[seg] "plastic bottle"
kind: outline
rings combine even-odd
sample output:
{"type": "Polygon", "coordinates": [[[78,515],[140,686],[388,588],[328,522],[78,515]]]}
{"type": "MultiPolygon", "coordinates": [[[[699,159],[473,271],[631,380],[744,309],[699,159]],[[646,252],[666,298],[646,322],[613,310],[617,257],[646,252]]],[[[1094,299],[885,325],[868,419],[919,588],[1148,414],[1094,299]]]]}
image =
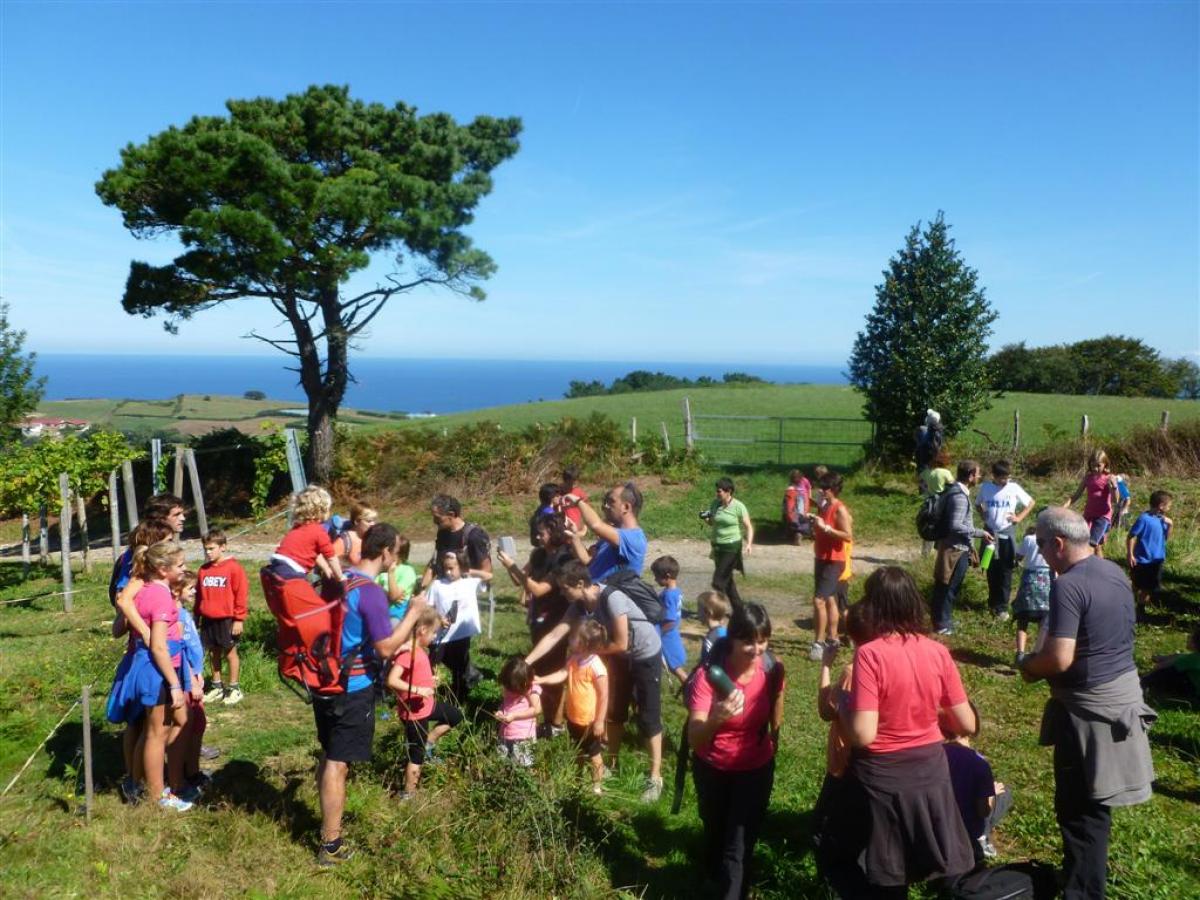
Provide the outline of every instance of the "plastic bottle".
{"type": "Polygon", "coordinates": [[[726,699],[736,688],[735,684],[725,671],[719,665],[713,664],[709,666],[707,671],[709,680],[712,684],[720,700],[726,699]]]}
{"type": "Polygon", "coordinates": [[[994,553],[994,543],[990,542],[985,545],[985,546],[981,555],[980,562],[981,569],[986,571],[989,567],[992,561],[994,553]]]}

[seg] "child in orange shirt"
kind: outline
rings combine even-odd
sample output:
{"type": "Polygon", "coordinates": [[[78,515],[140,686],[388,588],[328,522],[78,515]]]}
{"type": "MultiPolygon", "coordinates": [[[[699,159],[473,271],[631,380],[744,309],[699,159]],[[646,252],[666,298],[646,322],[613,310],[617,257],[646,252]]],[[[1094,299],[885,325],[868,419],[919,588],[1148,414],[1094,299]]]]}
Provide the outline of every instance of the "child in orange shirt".
{"type": "Polygon", "coordinates": [[[595,620],[583,620],[570,639],[570,653],[566,669],[534,679],[538,684],[555,684],[567,682],[565,704],[568,733],[579,750],[579,760],[590,764],[594,793],[601,794],[604,771],[602,752],[609,693],[607,670],[596,652],[609,641],[605,627],[595,620]]]}

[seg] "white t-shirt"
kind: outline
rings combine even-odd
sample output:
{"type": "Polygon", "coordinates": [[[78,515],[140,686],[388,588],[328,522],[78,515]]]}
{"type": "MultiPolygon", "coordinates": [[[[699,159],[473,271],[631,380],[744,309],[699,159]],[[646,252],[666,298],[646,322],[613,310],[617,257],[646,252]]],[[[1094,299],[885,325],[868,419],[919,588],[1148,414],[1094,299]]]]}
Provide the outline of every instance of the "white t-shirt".
{"type": "Polygon", "coordinates": [[[475,577],[462,577],[452,582],[442,579],[437,579],[430,584],[427,594],[428,601],[443,618],[447,616],[453,604],[457,602],[457,614],[455,620],[441,640],[447,642],[471,637],[481,632],[480,613],[478,602],[478,591],[482,580],[475,577]]]}
{"type": "Polygon", "coordinates": [[[989,480],[979,487],[976,504],[984,510],[984,528],[995,536],[1012,536],[1013,523],[1008,518],[1009,514],[1015,515],[1020,507],[1026,507],[1032,504],[1032,497],[1014,481],[1010,480],[1002,487],[989,480]]]}
{"type": "Polygon", "coordinates": [[[1025,569],[1050,569],[1038,547],[1035,535],[1031,534],[1024,537],[1015,554],[1021,558],[1025,569]]]}

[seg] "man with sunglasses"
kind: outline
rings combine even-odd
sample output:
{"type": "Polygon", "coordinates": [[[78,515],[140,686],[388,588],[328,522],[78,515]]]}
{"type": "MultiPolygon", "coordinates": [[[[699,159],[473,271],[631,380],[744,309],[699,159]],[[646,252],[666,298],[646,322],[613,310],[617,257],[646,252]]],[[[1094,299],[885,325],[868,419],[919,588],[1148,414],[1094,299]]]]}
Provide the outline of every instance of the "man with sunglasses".
{"type": "Polygon", "coordinates": [[[1089,544],[1089,528],[1081,515],[1069,509],[1054,506],[1039,514],[1036,530],[1038,549],[1057,577],[1051,589],[1047,638],[1040,650],[1021,660],[1020,667],[1027,682],[1046,678],[1052,691],[1042,719],[1041,744],[1054,746],[1055,810],[1064,845],[1064,898],[1104,898],[1112,807],[1133,805],[1149,801],[1154,777],[1147,732],[1156,715],[1143,701],[1133,653],[1135,610],[1130,584],[1119,566],[1094,554],[1089,544]]]}

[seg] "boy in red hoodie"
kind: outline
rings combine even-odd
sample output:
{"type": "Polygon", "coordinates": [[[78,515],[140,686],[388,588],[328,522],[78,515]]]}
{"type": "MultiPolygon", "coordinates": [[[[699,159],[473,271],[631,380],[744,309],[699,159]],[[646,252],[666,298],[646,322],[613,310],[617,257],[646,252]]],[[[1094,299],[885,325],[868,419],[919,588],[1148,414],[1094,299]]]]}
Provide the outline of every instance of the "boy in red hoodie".
{"type": "Polygon", "coordinates": [[[239,684],[240,662],[237,647],[247,613],[248,581],[244,570],[237,561],[225,554],[227,539],[221,530],[212,530],[203,537],[206,560],[197,573],[196,610],[201,619],[200,634],[211,656],[212,674],[211,688],[204,699],[210,703],[221,701],[226,705],[235,705],[244,698],[239,684]],[[222,679],[222,659],[228,662],[228,685],[222,679]]]}

